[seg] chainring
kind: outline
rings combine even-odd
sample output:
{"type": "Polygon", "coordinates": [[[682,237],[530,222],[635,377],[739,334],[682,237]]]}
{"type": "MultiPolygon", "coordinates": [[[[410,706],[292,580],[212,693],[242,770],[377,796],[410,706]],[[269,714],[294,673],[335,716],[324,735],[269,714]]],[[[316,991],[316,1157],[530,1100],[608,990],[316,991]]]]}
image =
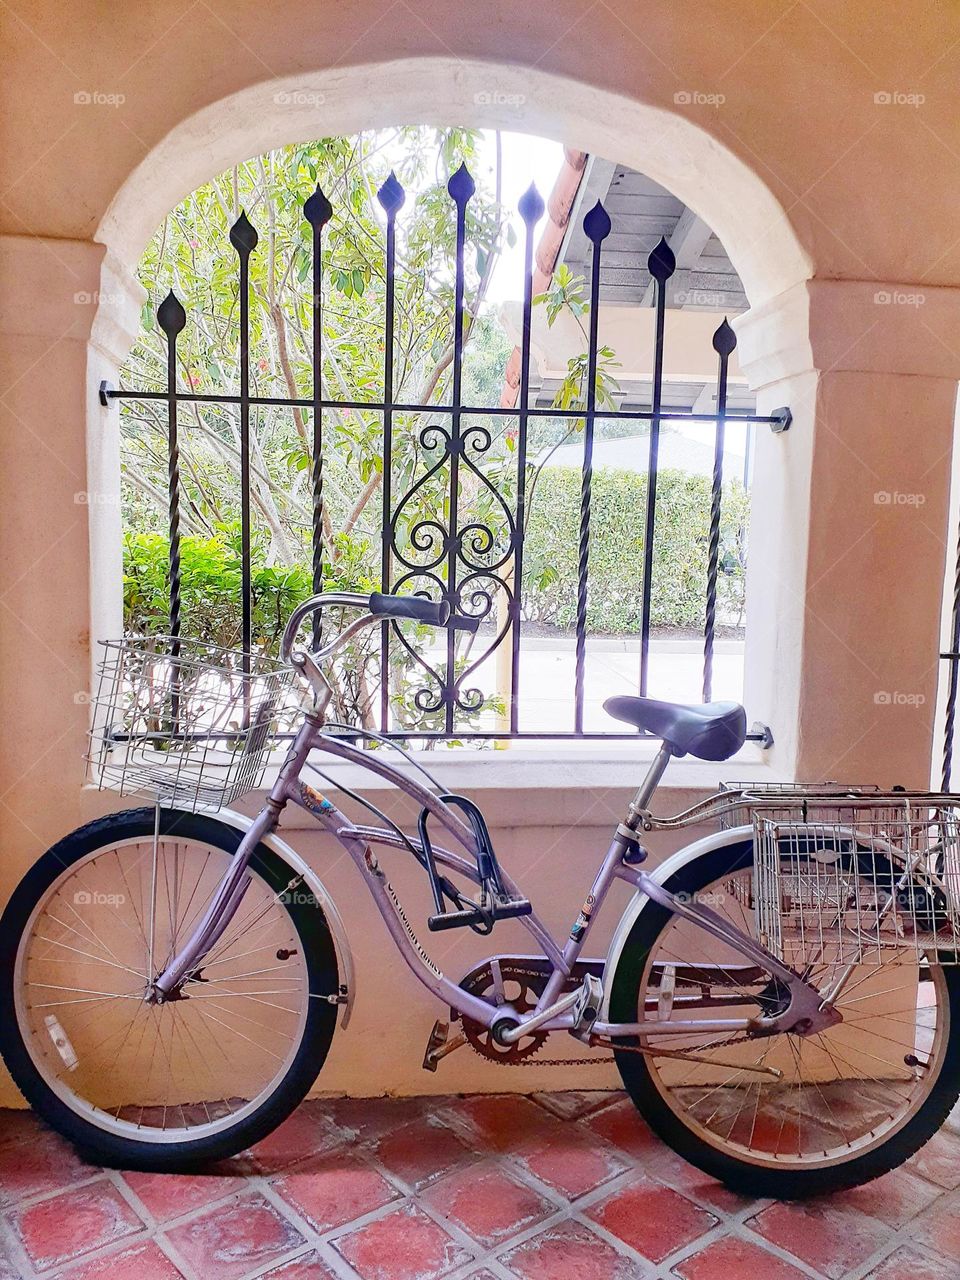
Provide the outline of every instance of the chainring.
{"type": "MultiPolygon", "coordinates": [[[[467,1017],[462,1017],[463,1033],[471,1047],[481,1056],[500,1065],[517,1065],[527,1060],[541,1049],[548,1036],[546,1032],[533,1032],[513,1044],[501,1045],[493,1036],[491,1029],[467,1017]]],[[[524,1014],[532,1011],[546,983],[546,975],[503,959],[500,966],[505,1002],[515,1013],[524,1014]]],[[[465,976],[459,985],[466,991],[481,998],[492,999],[496,990],[491,963],[487,962],[465,976]]]]}

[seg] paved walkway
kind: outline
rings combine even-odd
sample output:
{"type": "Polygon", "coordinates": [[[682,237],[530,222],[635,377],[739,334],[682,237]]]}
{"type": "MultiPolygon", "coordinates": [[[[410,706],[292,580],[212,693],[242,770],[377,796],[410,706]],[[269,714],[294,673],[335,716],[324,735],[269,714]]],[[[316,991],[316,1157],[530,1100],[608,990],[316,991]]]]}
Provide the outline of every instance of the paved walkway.
{"type": "MultiPolygon", "coordinates": [[[[542,733],[573,731],[575,675],[575,642],[573,637],[524,637],[521,645],[519,693],[519,724],[522,731],[542,733]]],[[[640,666],[639,641],[635,638],[589,637],[586,645],[584,679],[584,729],[591,733],[617,733],[625,729],[603,711],[603,702],[610,696],[637,693],[640,666]]],[[[703,662],[702,642],[653,638],[649,657],[648,694],[660,700],[695,703],[702,700],[703,662]]],[[[741,701],[743,696],[744,662],[742,642],[718,640],[713,665],[712,699],[741,701]]],[[[496,693],[498,680],[496,658],[492,654],[471,674],[469,685],[479,687],[487,698],[496,693]]],[[[446,651],[436,645],[427,651],[427,660],[437,669],[442,669],[446,651]]],[[[487,713],[481,718],[485,728],[494,718],[487,713]]],[[[477,648],[480,653],[489,641],[489,637],[477,648]]]]}
{"type": "Polygon", "coordinates": [[[26,1112],[0,1112],[0,1280],[36,1276],[93,1280],[201,1280],[361,1278],[367,1280],[562,1280],[627,1280],[638,1276],[670,1280],[862,1280],[955,1280],[960,1274],[960,1119],[956,1117],[909,1165],[868,1186],[818,1202],[790,1204],[742,1199],[680,1160],[654,1138],[620,1094],[570,1093],[537,1096],[493,1095],[407,1100],[333,1100],[308,1103],[260,1147],[201,1176],[123,1174],[87,1165],[26,1112]]]}

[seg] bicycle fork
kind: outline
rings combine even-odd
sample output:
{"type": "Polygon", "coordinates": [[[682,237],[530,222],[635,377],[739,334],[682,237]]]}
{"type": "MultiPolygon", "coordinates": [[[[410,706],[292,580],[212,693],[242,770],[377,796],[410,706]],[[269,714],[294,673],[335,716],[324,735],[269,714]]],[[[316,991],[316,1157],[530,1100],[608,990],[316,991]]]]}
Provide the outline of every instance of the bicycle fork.
{"type": "Polygon", "coordinates": [[[318,725],[308,716],[295,738],[262,810],[244,836],[205,911],[182,948],[151,982],[146,998],[148,1003],[160,1004],[173,997],[185,980],[196,971],[199,964],[221,937],[236,913],[251,882],[249,863],[259,843],[277,827],[280,815],[290,796],[290,781],[298,776],[312,747],[318,725]]]}

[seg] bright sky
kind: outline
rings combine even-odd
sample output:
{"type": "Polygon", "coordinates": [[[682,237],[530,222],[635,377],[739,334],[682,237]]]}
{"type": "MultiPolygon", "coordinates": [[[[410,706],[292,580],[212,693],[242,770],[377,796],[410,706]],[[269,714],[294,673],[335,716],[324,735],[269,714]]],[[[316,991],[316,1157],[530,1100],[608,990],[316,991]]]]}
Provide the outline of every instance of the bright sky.
{"type": "MultiPolygon", "coordinates": [[[[516,210],[519,199],[533,180],[546,203],[563,162],[563,147],[560,143],[520,133],[502,133],[503,170],[502,175],[502,199],[507,209],[516,210]]],[[[495,304],[510,299],[522,298],[523,251],[522,238],[523,223],[518,214],[514,217],[514,228],[517,233],[516,243],[512,250],[504,241],[503,252],[493,274],[487,296],[489,302],[495,304]]],[[[485,165],[487,178],[492,188],[496,152],[494,131],[484,131],[481,163],[485,165]]],[[[544,225],[538,224],[538,236],[544,225]]]]}
{"type": "MultiPolygon", "coordinates": [[[[514,212],[513,225],[517,240],[512,249],[504,237],[501,255],[495,267],[487,293],[487,306],[497,307],[502,301],[522,299],[523,244],[522,240],[523,222],[516,210],[520,198],[533,180],[546,204],[563,162],[563,148],[561,144],[527,134],[506,132],[501,134],[502,154],[501,192],[505,210],[514,212]]],[[[491,193],[495,190],[496,136],[495,131],[483,130],[477,158],[471,166],[475,180],[491,193]]],[[[537,239],[545,224],[542,219],[536,233],[537,239]]],[[[410,188],[408,179],[408,199],[417,187],[410,188]]],[[[388,148],[385,158],[389,164],[390,152],[388,148]]],[[[380,218],[380,211],[375,206],[375,213],[380,218]]],[[[427,169],[433,174],[432,163],[427,169]]]]}

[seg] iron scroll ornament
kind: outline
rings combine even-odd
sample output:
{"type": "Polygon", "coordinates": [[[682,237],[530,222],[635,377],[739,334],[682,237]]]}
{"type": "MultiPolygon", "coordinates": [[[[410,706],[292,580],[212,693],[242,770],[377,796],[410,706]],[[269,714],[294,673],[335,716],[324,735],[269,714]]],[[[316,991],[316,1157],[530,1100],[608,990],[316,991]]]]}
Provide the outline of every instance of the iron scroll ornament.
{"type": "MultiPolygon", "coordinates": [[[[479,688],[467,685],[468,678],[495,652],[510,632],[519,602],[504,570],[513,563],[518,543],[517,523],[507,501],[477,463],[493,447],[491,432],[481,424],[466,425],[456,436],[438,423],[429,423],[417,436],[423,453],[440,452],[401,499],[390,520],[391,553],[404,571],[391,582],[393,592],[412,591],[449,602],[452,611],[484,622],[496,616],[498,595],[504,600],[503,619],[477,655],[472,650],[463,668],[457,671],[447,663],[439,669],[424,658],[404,636],[400,627],[393,623],[393,635],[426,682],[414,691],[413,702],[420,712],[436,714],[446,708],[475,716],[488,700],[479,688]],[[430,481],[450,471],[455,449],[462,469],[488,497],[500,520],[476,519],[451,529],[452,520],[433,514],[416,516],[417,505],[429,494],[430,481]],[[442,566],[447,569],[448,579],[441,577],[442,566]]],[[[449,506],[459,505],[460,490],[455,498],[447,484],[449,506]]]]}

